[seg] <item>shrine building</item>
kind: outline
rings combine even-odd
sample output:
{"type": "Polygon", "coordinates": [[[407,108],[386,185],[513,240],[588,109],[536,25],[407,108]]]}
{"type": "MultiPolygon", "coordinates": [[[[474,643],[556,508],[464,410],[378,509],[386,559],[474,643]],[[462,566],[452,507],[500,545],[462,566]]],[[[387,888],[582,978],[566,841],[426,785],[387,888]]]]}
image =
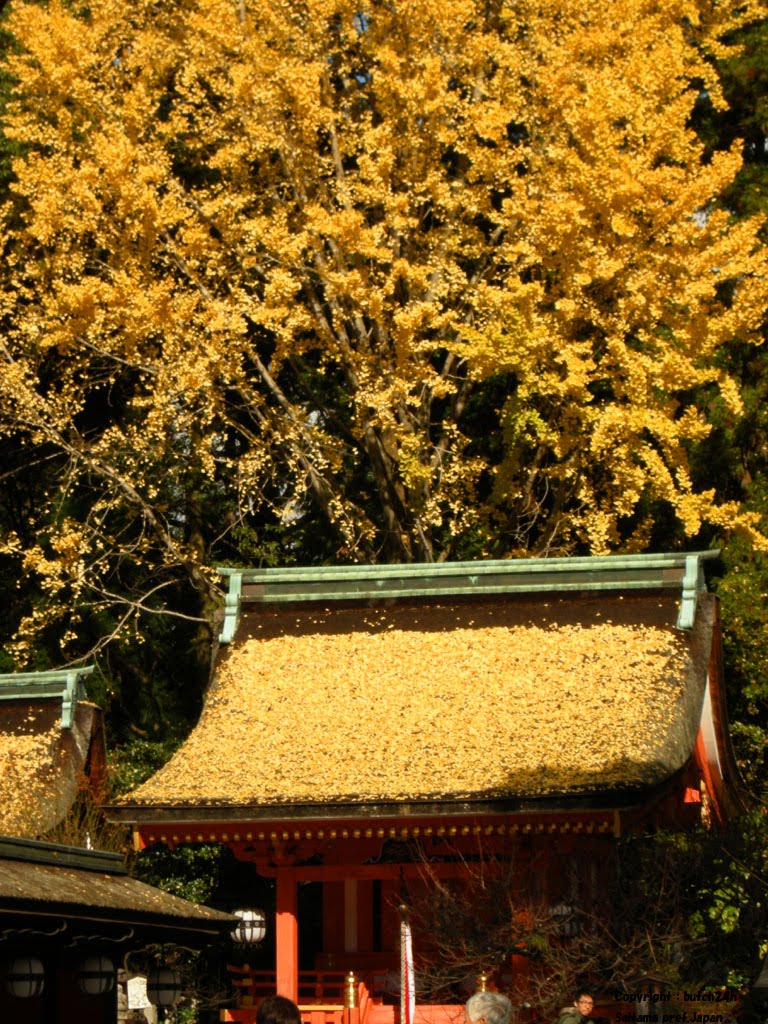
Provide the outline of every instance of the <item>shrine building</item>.
{"type": "MultiPolygon", "coordinates": [[[[541,903],[574,915],[594,911],[605,888],[608,855],[620,835],[665,826],[721,823],[740,806],[740,786],[728,740],[717,598],[706,590],[703,564],[717,552],[301,569],[221,569],[229,584],[212,680],[199,723],[167,765],[108,811],[113,819],[132,824],[136,846],[223,842],[252,873],[253,885],[238,898],[267,903],[269,936],[258,959],[234,973],[243,998],[221,1019],[253,1021],[259,995],[276,991],[299,1002],[307,1022],[338,1021],[341,986],[348,970],[359,979],[361,1024],[395,1024],[399,947],[399,902],[417,900],[431,882],[456,886],[483,857],[507,858],[541,903]]],[[[460,1020],[462,996],[432,1008],[417,993],[417,1022],[460,1020]]],[[[500,983],[523,991],[527,967],[525,956],[512,956],[500,983]]]]}
{"type": "Polygon", "coordinates": [[[79,1024],[113,1024],[118,1018],[122,978],[133,957],[134,975],[156,966],[162,979],[162,964],[147,955],[149,947],[172,951],[177,944],[195,950],[221,947],[238,921],[232,915],[183,900],[128,876],[122,855],[31,838],[60,831],[66,836],[84,811],[95,808],[105,795],[106,757],[102,711],[87,699],[85,681],[94,668],[86,667],[0,675],[0,1008],[0,1022],[22,1021],[26,1024],[77,1020],[79,1024]]]}

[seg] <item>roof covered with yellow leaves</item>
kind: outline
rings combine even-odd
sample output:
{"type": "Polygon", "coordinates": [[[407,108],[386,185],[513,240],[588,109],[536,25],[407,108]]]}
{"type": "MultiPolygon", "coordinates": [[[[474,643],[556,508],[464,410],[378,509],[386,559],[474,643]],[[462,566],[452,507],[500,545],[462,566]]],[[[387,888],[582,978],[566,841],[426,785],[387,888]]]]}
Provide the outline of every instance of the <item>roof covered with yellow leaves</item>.
{"type": "Polygon", "coordinates": [[[78,702],[71,728],[63,730],[61,701],[30,698],[0,702],[0,833],[13,836],[34,837],[46,833],[62,820],[86,785],[86,766],[93,751],[95,736],[102,745],[101,710],[90,704],[78,702]]]}
{"type": "Polygon", "coordinates": [[[221,659],[199,724],[169,763],[122,802],[138,807],[260,806],[485,799],[516,796],[533,798],[642,787],[663,780],[685,764],[692,752],[701,715],[711,638],[711,596],[702,594],[693,631],[676,630],[677,602],[673,596],[603,596],[529,601],[430,602],[256,610],[242,616],[236,640],[221,659]]]}

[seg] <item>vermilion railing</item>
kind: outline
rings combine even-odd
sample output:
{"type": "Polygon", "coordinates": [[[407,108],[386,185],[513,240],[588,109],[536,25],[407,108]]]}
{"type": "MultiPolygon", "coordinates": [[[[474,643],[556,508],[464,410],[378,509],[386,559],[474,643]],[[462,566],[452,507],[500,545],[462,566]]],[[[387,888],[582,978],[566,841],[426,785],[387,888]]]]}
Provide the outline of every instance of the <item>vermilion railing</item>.
{"type": "MultiPolygon", "coordinates": [[[[342,971],[322,970],[298,972],[299,1003],[303,1024],[396,1024],[399,1020],[399,1007],[381,1004],[372,998],[368,987],[363,981],[358,984],[358,1006],[350,1009],[342,1004],[346,974],[342,971]]],[[[276,994],[276,977],[274,971],[254,971],[248,965],[236,966],[229,965],[228,969],[238,997],[238,1007],[221,1011],[220,1018],[222,1022],[240,1022],[244,1024],[255,1024],[257,1006],[261,999],[276,994]]],[[[463,1005],[416,1005],[415,1024],[463,1024],[463,1005]]]]}
{"type": "MultiPolygon", "coordinates": [[[[346,974],[342,971],[299,971],[298,982],[298,1002],[304,1024],[363,1024],[359,1006],[350,1010],[344,1008],[343,995],[346,974]]],[[[220,1020],[225,1021],[255,1022],[256,1007],[262,999],[276,993],[276,976],[274,971],[253,971],[249,965],[236,966],[228,965],[229,974],[237,995],[238,1008],[221,1011],[220,1020]]],[[[368,1010],[370,999],[366,986],[360,982],[358,989],[358,1000],[368,1010]]]]}
{"type": "MultiPolygon", "coordinates": [[[[298,1004],[331,1004],[343,1008],[342,998],[344,989],[345,972],[341,971],[323,970],[325,971],[300,971],[298,977],[298,1004]]],[[[238,996],[238,1002],[241,1007],[255,1006],[259,1001],[267,996],[274,995],[276,990],[276,976],[274,971],[256,971],[246,964],[240,966],[228,965],[229,974],[238,996]]]]}

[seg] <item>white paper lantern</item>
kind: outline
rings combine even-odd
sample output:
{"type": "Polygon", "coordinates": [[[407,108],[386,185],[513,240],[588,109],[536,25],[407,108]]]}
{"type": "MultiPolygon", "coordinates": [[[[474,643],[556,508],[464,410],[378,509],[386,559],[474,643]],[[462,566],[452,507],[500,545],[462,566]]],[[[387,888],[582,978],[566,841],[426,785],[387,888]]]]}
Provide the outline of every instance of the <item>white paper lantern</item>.
{"type": "Polygon", "coordinates": [[[240,944],[252,946],[260,944],[266,936],[266,913],[260,909],[239,909],[232,912],[240,919],[231,934],[232,941],[240,944]]]}
{"type": "Polygon", "coordinates": [[[9,993],[18,998],[36,998],[40,996],[44,988],[45,978],[44,966],[40,960],[34,957],[17,957],[9,963],[6,974],[6,985],[9,993]]]}
{"type": "Polygon", "coordinates": [[[94,996],[101,996],[113,990],[115,983],[115,967],[113,961],[105,956],[90,956],[83,961],[78,971],[78,983],[81,990],[86,994],[94,996]]]}
{"type": "Polygon", "coordinates": [[[165,1007],[175,1005],[181,994],[181,978],[179,972],[169,967],[161,966],[149,970],[147,977],[147,997],[154,1006],[165,1007]]]}

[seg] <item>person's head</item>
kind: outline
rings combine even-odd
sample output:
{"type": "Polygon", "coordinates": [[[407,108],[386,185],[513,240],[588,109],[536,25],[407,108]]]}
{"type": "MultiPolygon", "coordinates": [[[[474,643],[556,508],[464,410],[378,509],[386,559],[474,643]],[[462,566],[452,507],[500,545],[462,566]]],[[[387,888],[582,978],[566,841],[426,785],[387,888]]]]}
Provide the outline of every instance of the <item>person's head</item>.
{"type": "Polygon", "coordinates": [[[512,1006],[509,999],[502,994],[488,991],[482,991],[471,996],[465,1005],[465,1018],[468,1024],[509,1024],[511,1018],[512,1006]]]}
{"type": "Polygon", "coordinates": [[[266,998],[259,1004],[256,1017],[257,1024],[301,1024],[301,1015],[297,1005],[291,1000],[286,997],[277,995],[266,998]]]}
{"type": "Polygon", "coordinates": [[[581,1015],[586,1017],[591,1013],[594,1007],[594,996],[589,992],[585,991],[581,991],[576,994],[574,1005],[581,1015]]]}

